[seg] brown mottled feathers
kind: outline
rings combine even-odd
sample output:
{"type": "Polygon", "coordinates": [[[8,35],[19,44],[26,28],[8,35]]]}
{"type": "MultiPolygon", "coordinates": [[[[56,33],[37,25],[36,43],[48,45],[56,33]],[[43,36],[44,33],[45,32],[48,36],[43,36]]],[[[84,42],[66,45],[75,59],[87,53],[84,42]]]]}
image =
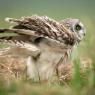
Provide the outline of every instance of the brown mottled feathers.
{"type": "MultiPolygon", "coordinates": [[[[18,30],[16,31],[19,31],[20,35],[22,32],[22,34],[26,34],[26,29],[28,34],[29,31],[29,35],[34,35],[40,37],[48,37],[52,39],[54,39],[63,43],[70,44],[74,44],[74,36],[72,32],[68,32],[70,31],[64,27],[64,25],[54,20],[49,18],[50,17],[44,16],[33,16],[29,17],[23,17],[20,19],[7,18],[6,21],[11,22],[9,23],[13,23],[17,24],[13,26],[12,29],[16,29],[20,29],[20,31],[18,30]],[[23,28],[23,32],[22,30],[23,28]]],[[[16,30],[12,30],[14,31],[16,30]]]]}

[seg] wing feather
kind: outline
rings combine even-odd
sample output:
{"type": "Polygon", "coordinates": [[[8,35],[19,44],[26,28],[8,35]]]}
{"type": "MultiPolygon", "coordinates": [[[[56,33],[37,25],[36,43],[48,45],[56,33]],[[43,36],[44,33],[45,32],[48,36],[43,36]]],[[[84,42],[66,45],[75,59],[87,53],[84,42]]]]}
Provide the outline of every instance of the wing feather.
{"type": "Polygon", "coordinates": [[[33,15],[35,16],[27,17],[23,17],[19,19],[9,18],[6,19],[6,21],[12,23],[16,23],[16,25],[14,25],[11,29],[1,30],[0,29],[0,33],[3,31],[14,32],[19,34],[32,35],[30,36],[45,37],[43,38],[47,37],[58,41],[64,43],[69,44],[73,44],[74,42],[74,34],[67,29],[66,29],[64,25],[61,24],[61,23],[49,18],[50,17],[45,16],[41,16],[33,15]]]}

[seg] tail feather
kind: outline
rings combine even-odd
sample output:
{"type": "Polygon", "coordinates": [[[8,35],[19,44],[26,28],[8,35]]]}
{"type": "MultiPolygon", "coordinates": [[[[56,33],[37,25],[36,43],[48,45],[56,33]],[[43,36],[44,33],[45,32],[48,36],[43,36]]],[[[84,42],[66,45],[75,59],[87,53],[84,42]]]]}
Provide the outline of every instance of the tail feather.
{"type": "Polygon", "coordinates": [[[5,21],[11,23],[20,23],[21,21],[22,20],[11,18],[7,17],[6,19],[5,17],[5,21]]]}
{"type": "Polygon", "coordinates": [[[35,33],[35,31],[28,30],[22,29],[0,29],[0,33],[6,33],[4,32],[9,33],[15,33],[28,35],[32,36],[36,36],[35,33]]]}

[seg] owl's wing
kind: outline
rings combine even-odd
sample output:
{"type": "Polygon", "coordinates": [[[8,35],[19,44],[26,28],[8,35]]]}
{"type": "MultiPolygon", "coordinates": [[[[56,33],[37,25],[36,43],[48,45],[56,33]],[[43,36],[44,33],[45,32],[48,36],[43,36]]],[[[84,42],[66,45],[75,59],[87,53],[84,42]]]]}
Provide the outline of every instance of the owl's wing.
{"type": "Polygon", "coordinates": [[[0,49],[0,55],[10,55],[11,54],[13,56],[20,56],[25,57],[32,56],[33,58],[37,58],[37,55],[38,57],[41,53],[41,50],[39,48],[28,41],[24,41],[27,37],[25,39],[25,36],[23,41],[23,37],[21,36],[16,37],[18,36],[14,37],[12,38],[14,39],[8,40],[7,37],[5,38],[0,39],[0,43],[1,42],[7,45],[8,46],[2,49],[0,49]],[[21,37],[21,41],[20,39],[21,37]]]}
{"type": "Polygon", "coordinates": [[[40,37],[46,37],[57,40],[64,43],[65,42],[67,41],[68,43],[68,40],[72,40],[73,39],[72,37],[73,33],[69,31],[69,30],[65,28],[65,26],[58,22],[54,20],[49,18],[50,17],[44,16],[39,16],[33,15],[35,16],[27,17],[22,17],[21,19],[7,18],[6,21],[11,23],[15,23],[16,25],[15,24],[12,28],[15,32],[18,31],[18,32],[23,34],[34,35],[40,37]]]}

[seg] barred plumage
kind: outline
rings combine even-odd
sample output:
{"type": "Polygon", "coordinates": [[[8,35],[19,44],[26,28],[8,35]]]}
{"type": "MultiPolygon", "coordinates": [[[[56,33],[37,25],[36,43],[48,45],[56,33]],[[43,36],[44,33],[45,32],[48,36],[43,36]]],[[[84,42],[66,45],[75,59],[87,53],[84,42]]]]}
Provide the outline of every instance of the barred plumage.
{"type": "MultiPolygon", "coordinates": [[[[50,17],[44,16],[39,17],[41,16],[32,16],[30,17],[23,17],[20,19],[7,18],[7,22],[14,23],[17,25],[15,26],[13,26],[12,29],[23,29],[35,31],[36,32],[32,35],[36,35],[42,37],[48,37],[59,41],[65,43],[66,40],[66,43],[71,44],[72,44],[76,41],[73,40],[75,39],[74,36],[73,32],[71,32],[67,29],[64,27],[64,25],[54,20],[49,18],[50,17]]],[[[29,33],[32,34],[32,32],[29,33]]]]}

